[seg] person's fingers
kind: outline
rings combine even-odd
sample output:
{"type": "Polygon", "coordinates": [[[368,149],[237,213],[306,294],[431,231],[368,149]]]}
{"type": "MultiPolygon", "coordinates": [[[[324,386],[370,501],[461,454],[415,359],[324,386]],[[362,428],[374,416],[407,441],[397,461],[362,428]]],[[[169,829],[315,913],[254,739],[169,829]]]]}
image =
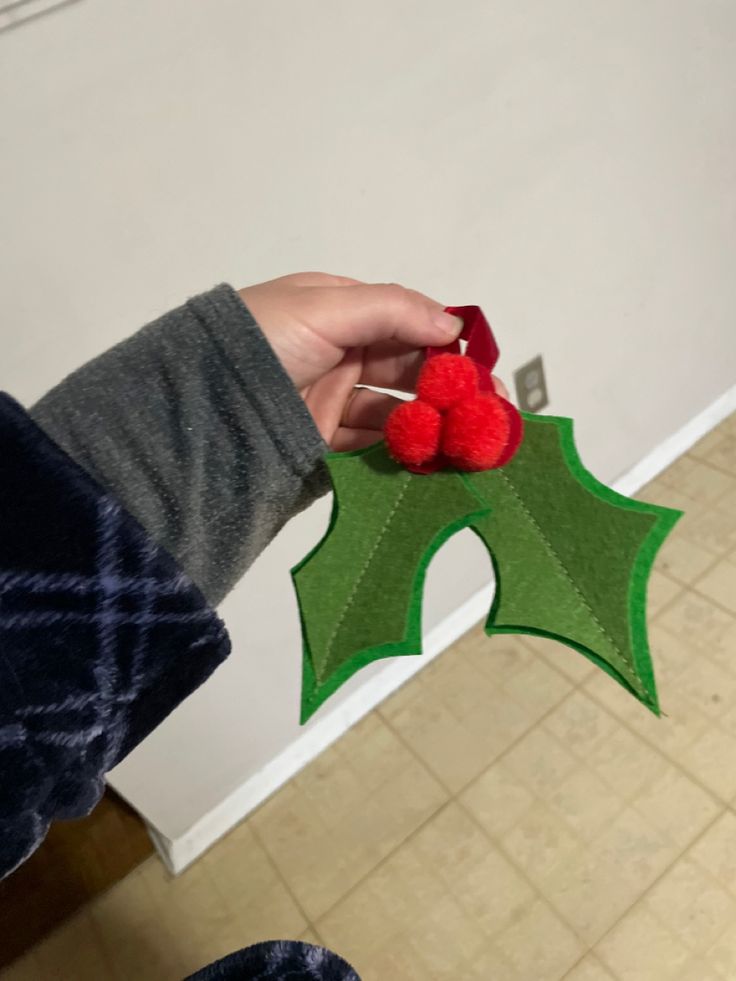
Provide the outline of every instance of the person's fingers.
{"type": "Polygon", "coordinates": [[[341,426],[356,429],[368,429],[382,432],[386,419],[390,413],[402,400],[392,396],[367,389],[356,388],[345,404],[340,422],[341,426]]]}
{"type": "Polygon", "coordinates": [[[351,397],[362,371],[362,352],[358,349],[353,349],[345,354],[340,363],[309,386],[307,394],[303,396],[318,429],[328,443],[339,424],[346,404],[351,397]]]}
{"type": "Polygon", "coordinates": [[[422,294],[396,284],[368,284],[336,288],[313,288],[304,299],[309,309],[305,319],[322,338],[335,346],[345,348],[370,345],[382,341],[394,340],[411,347],[442,346],[456,339],[463,327],[460,318],[445,313],[441,304],[422,294]]]}
{"type": "Polygon", "coordinates": [[[239,294],[297,388],[301,389],[313,383],[338,365],[347,350],[392,341],[407,348],[418,349],[428,346],[444,346],[457,337],[462,328],[462,320],[446,313],[440,303],[416,291],[391,283],[365,284],[347,277],[332,277],[328,273],[306,272],[240,289],[239,294]]]}
{"type": "Polygon", "coordinates": [[[335,432],[330,442],[330,447],[333,452],[343,452],[361,449],[374,444],[382,439],[382,433],[376,430],[370,429],[356,429],[345,427],[339,427],[335,432]]]}
{"type": "Polygon", "coordinates": [[[419,372],[424,360],[424,352],[395,341],[383,341],[365,348],[362,373],[358,383],[409,393],[414,392],[419,372]]]}
{"type": "Polygon", "coordinates": [[[314,271],[310,271],[284,275],[268,282],[271,284],[280,283],[287,286],[320,287],[362,285],[368,285],[363,281],[343,276],[314,271]]]}

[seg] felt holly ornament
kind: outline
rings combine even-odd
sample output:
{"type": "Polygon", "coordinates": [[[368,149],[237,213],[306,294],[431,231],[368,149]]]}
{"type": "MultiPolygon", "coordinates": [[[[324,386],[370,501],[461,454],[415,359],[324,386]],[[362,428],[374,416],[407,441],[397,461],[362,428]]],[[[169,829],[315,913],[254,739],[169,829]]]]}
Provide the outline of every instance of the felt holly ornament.
{"type": "Polygon", "coordinates": [[[449,348],[429,348],[417,382],[417,399],[399,405],[391,414],[385,426],[386,445],[390,456],[413,472],[428,474],[448,466],[467,471],[479,471],[502,466],[509,461],[521,442],[523,425],[520,413],[513,405],[494,391],[491,374],[499,353],[487,322],[478,307],[447,307],[448,311],[464,317],[464,329],[460,337],[468,342],[465,355],[459,353],[459,341],[449,348]]]}
{"type": "Polygon", "coordinates": [[[482,367],[465,355],[444,353],[426,361],[418,379],[416,400],[403,403],[392,412],[385,425],[386,446],[391,456],[414,472],[430,473],[449,465],[462,470],[479,471],[502,465],[510,459],[520,442],[522,429],[519,413],[514,406],[493,392],[479,392],[479,377],[482,367]]]}
{"type": "Polygon", "coordinates": [[[646,630],[646,586],[656,553],[682,512],[626,498],[600,483],[582,464],[574,444],[571,419],[522,413],[494,392],[490,374],[500,355],[486,318],[477,305],[445,308],[463,319],[464,354],[459,341],[447,347],[429,349],[417,383],[417,398],[394,409],[386,424],[385,440],[358,451],[328,454],[327,462],[334,489],[333,511],[326,535],[292,572],[300,610],[303,639],[302,723],[358,669],[382,657],[421,653],[421,605],[424,576],[431,558],[446,540],[462,528],[472,528],[488,550],[495,572],[495,589],[485,633],[526,633],[556,639],[578,650],[604,670],[658,715],[659,711],[646,630]]]}

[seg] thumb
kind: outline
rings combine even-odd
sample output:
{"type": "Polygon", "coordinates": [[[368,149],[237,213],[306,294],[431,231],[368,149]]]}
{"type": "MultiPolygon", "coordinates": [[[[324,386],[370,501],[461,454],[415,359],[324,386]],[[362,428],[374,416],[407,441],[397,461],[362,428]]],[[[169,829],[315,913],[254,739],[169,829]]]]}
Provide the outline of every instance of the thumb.
{"type": "Polygon", "coordinates": [[[442,304],[419,292],[392,283],[388,284],[362,284],[342,287],[314,288],[309,291],[311,300],[318,315],[311,319],[315,329],[323,339],[340,348],[361,347],[380,341],[393,340],[411,347],[444,346],[457,338],[463,326],[462,319],[444,312],[442,304]]]}

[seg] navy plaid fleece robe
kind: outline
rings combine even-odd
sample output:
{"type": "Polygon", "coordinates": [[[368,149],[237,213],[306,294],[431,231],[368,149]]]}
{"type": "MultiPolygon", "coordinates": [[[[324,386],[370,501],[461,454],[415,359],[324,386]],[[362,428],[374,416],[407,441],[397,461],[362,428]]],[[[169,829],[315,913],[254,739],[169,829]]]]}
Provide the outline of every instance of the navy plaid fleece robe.
{"type": "MultiPolygon", "coordinates": [[[[28,412],[8,395],[0,392],[0,877],[8,875],[38,847],[53,820],[88,815],[103,794],[104,775],[210,675],[231,651],[228,635],[214,608],[285,522],[329,487],[322,461],[325,446],[302,401],[246,307],[230,286],[222,285],[167,314],[68,376],[28,412]]],[[[192,976],[199,979],[239,978],[254,981],[359,981],[350,967],[335,954],[304,943],[271,941],[236,953],[192,976]]]]}

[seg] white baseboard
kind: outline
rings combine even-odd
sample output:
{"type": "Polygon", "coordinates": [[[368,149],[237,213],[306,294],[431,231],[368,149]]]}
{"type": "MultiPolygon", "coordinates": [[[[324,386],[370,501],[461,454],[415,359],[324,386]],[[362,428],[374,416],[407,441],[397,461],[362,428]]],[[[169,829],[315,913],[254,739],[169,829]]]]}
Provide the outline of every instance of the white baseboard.
{"type": "MultiPolygon", "coordinates": [[[[174,874],[181,872],[267,798],[388,696],[429,663],[488,613],[493,585],[489,582],[427,634],[423,641],[423,655],[419,657],[402,657],[387,661],[382,669],[331,711],[326,712],[286,749],[244,783],[218,806],[177,839],[168,839],[153,828],[148,828],[155,846],[165,865],[174,874]]],[[[736,409],[736,385],[658,446],[630,470],[611,485],[620,493],[630,496],[651,480],[736,409]]]]}
{"type": "Polygon", "coordinates": [[[149,832],[160,856],[169,870],[175,874],[182,871],[268,797],[413,675],[453,643],[487,614],[492,598],[492,583],[488,582],[423,638],[423,653],[421,657],[399,657],[386,661],[382,669],[347,698],[305,730],[292,744],[251,777],[183,835],[175,840],[168,839],[149,826],[149,832]]]}
{"type": "Polygon", "coordinates": [[[719,398],[651,451],[638,463],[614,482],[613,488],[622,494],[629,496],[635,493],[669,466],[723,420],[736,411],[736,384],[719,398]]]}

